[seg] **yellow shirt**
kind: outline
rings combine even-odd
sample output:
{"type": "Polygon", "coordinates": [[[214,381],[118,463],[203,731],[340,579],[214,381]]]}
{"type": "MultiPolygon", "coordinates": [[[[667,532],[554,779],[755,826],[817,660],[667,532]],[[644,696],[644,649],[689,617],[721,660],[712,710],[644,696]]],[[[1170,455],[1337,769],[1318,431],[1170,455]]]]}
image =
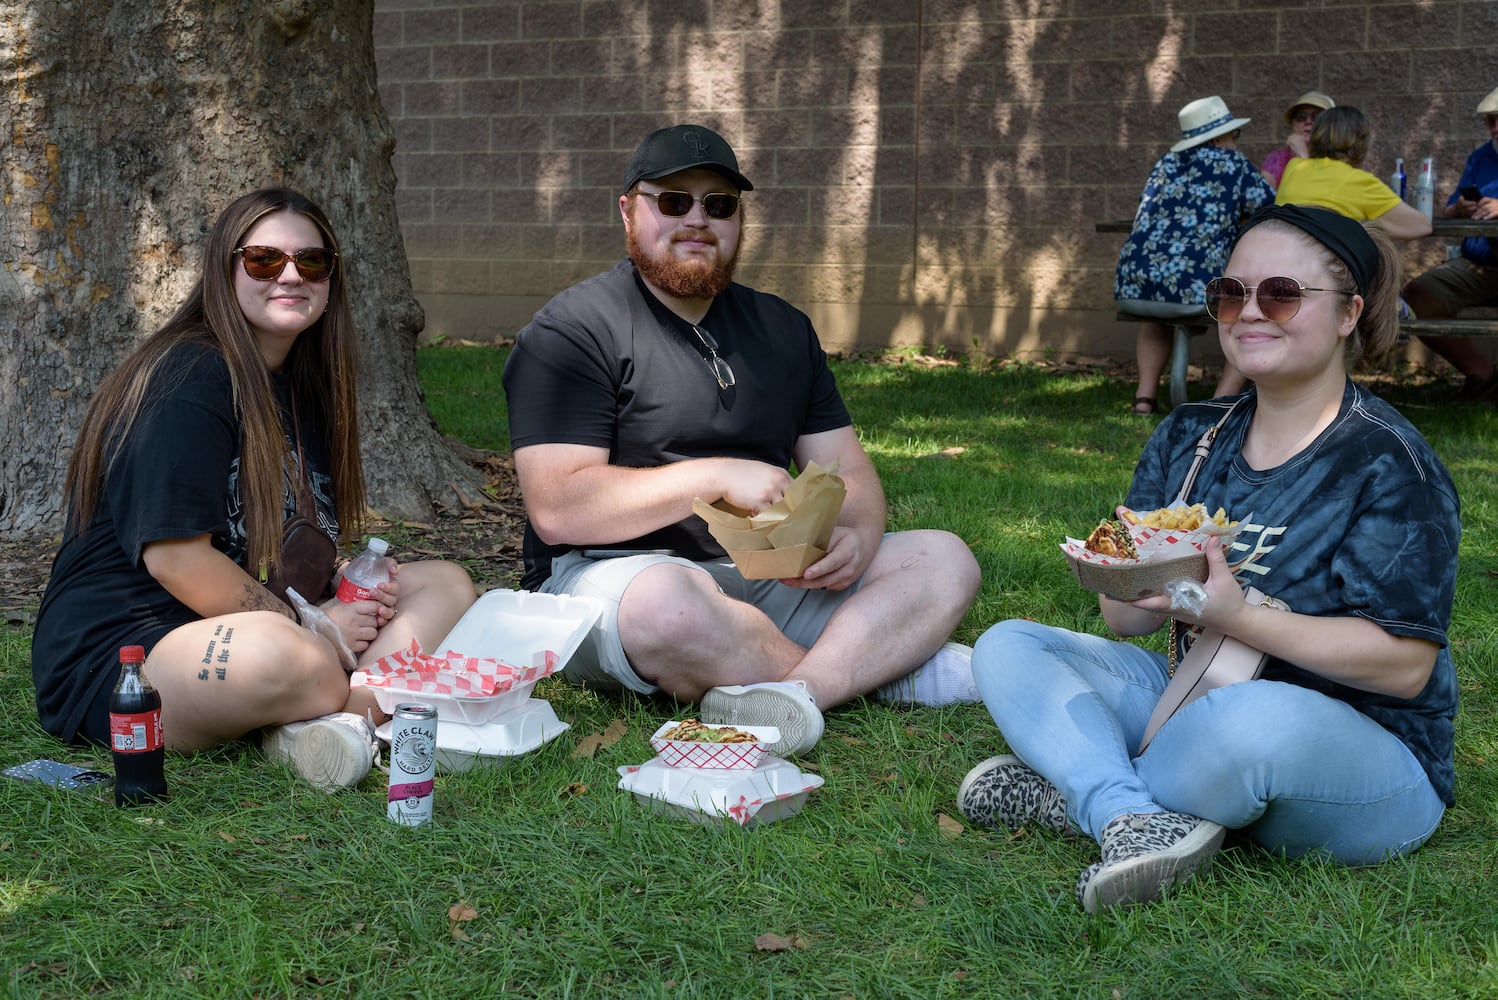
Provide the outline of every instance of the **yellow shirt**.
{"type": "Polygon", "coordinates": [[[1355,220],[1377,219],[1402,202],[1384,182],[1367,171],[1332,158],[1294,158],[1287,166],[1276,195],[1275,204],[1317,205],[1328,208],[1355,220]]]}

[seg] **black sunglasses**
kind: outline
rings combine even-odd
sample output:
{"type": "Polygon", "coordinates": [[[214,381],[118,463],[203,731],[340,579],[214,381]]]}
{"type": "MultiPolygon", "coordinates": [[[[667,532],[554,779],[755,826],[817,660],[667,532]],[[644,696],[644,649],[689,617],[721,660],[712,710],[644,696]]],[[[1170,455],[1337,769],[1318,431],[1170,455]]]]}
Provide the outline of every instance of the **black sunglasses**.
{"type": "Polygon", "coordinates": [[[1263,278],[1257,286],[1246,286],[1239,279],[1227,277],[1214,278],[1206,285],[1206,308],[1209,316],[1220,322],[1231,323],[1238,319],[1251,294],[1256,296],[1260,312],[1272,322],[1283,323],[1293,318],[1298,312],[1305,292],[1329,292],[1345,295],[1356,294],[1350,290],[1305,287],[1294,278],[1280,276],[1263,278]]]}
{"type": "Polygon", "coordinates": [[[277,248],[266,246],[242,246],[232,252],[240,256],[245,273],[251,278],[260,281],[272,281],[280,276],[288,260],[292,261],[300,277],[308,282],[319,283],[329,280],[334,271],[338,254],[331,249],[319,247],[304,248],[289,255],[277,248]]]}
{"type": "MultiPolygon", "coordinates": [[[[636,189],[635,193],[655,199],[658,210],[663,216],[675,218],[687,215],[696,200],[692,194],[682,191],[672,191],[652,192],[636,189]]],[[[732,218],[738,210],[740,201],[739,195],[716,192],[704,195],[701,200],[705,214],[710,218],[722,220],[732,218]]]]}

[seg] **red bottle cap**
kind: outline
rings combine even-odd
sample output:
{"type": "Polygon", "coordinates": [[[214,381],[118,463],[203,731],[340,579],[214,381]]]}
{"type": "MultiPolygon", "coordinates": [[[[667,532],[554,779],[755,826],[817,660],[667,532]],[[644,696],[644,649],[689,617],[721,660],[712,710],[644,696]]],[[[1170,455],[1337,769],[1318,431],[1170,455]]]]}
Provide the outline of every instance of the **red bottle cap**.
{"type": "Polygon", "coordinates": [[[143,663],[145,656],[143,647],[139,645],[128,645],[120,648],[119,655],[119,661],[122,663],[143,663]]]}

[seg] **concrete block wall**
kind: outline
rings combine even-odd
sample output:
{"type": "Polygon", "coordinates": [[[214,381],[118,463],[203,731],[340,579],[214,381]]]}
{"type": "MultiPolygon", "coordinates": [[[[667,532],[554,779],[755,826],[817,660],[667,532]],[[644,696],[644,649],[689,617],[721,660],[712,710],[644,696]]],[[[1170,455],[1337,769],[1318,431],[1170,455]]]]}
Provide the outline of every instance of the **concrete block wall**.
{"type": "MultiPolygon", "coordinates": [[[[1485,132],[1474,106],[1498,81],[1498,4],[1487,0],[1384,2],[1206,0],[1199,4],[1070,0],[1027,6],[981,0],[374,0],[380,96],[395,125],[399,212],[416,293],[427,310],[428,334],[487,340],[512,334],[553,292],[616,261],[624,247],[616,206],[624,160],[649,129],[686,120],[713,126],[730,139],[752,181],[741,280],[783,295],[812,315],[828,348],[921,344],[1031,356],[1082,353],[1132,354],[1132,332],[1112,320],[1112,272],[1121,237],[1094,234],[1095,221],[1131,216],[1150,165],[1178,136],[1176,110],[1194,97],[1219,93],[1237,115],[1252,116],[1239,147],[1256,162],[1284,139],[1282,108],[1300,91],[1317,87],[1370,113],[1374,132],[1368,167],[1384,175],[1396,157],[1436,156],[1443,197],[1485,132]]],[[[1443,249],[1429,240],[1406,251],[1412,268],[1439,258],[1443,249]]]]}

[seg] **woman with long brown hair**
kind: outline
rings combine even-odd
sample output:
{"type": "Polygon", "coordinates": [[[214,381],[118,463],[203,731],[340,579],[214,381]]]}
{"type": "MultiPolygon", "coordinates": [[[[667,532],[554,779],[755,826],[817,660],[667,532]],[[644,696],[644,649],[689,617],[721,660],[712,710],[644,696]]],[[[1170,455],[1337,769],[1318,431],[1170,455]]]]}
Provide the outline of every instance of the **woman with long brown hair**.
{"type": "MultiPolygon", "coordinates": [[[[165,743],[182,751],[208,747],[267,727],[263,745],[321,788],[347,787],[367,774],[372,758],[374,702],[365,689],[351,690],[336,640],[303,627],[296,610],[265,585],[283,568],[282,524],[300,511],[333,541],[362,529],[365,507],[355,389],[355,335],[336,235],[323,211],[303,196],[280,188],[247,193],[227,207],[210,232],[201,277],[177,312],[105,379],[89,405],[67,472],[67,525],[38,616],[31,657],[42,727],[66,741],[108,742],[107,705],[121,645],[144,645],[146,674],[162,696],[165,743]]],[[[330,597],[320,607],[361,664],[419,640],[428,650],[443,637],[476,597],[463,568],[438,561],[398,566],[391,560],[392,579],[367,600],[345,603],[330,597]]],[[[330,575],[307,600],[328,598],[337,579],[330,575]]]]}

